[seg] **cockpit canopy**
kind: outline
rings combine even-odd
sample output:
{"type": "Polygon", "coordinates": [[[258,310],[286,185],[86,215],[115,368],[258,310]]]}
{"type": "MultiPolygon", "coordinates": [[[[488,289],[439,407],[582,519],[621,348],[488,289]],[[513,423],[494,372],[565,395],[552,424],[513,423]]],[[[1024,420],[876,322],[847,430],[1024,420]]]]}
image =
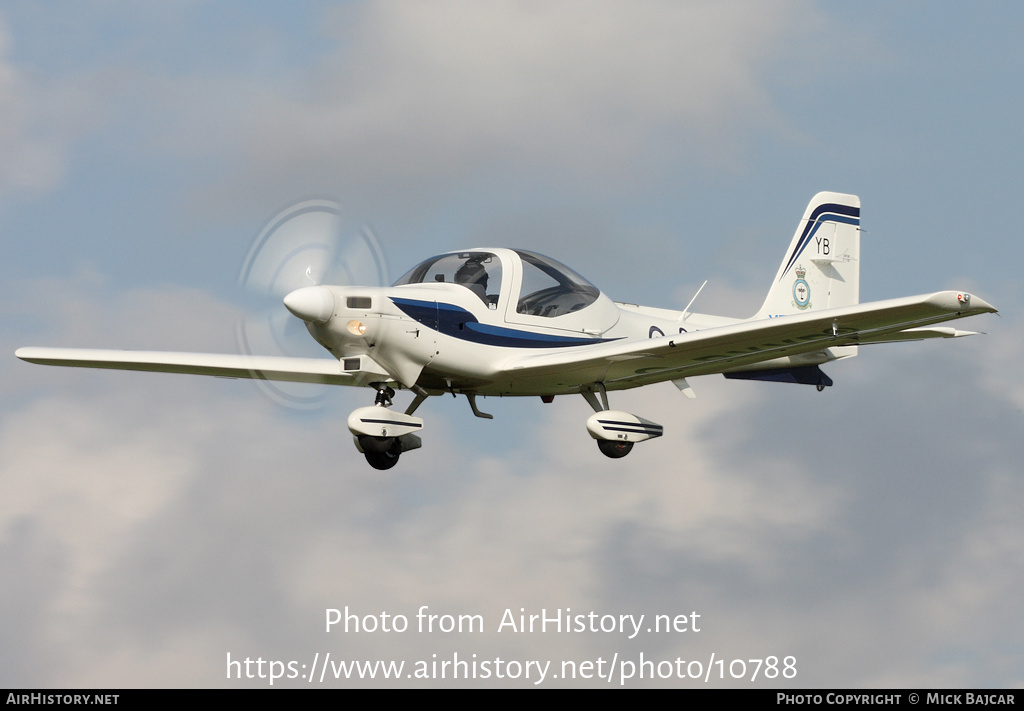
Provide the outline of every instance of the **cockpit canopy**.
{"type": "Polygon", "coordinates": [[[516,254],[521,258],[523,267],[522,285],[516,309],[516,313],[553,318],[580,310],[594,302],[600,294],[599,290],[578,274],[553,259],[531,252],[516,250],[516,254]]]}
{"type": "MultiPolygon", "coordinates": [[[[523,250],[500,250],[517,261],[521,284],[512,284],[511,296],[518,294],[515,312],[523,315],[553,318],[578,311],[592,304],[600,295],[599,290],[571,269],[548,257],[523,250]]],[[[475,250],[435,256],[419,264],[395,282],[395,286],[410,284],[443,283],[456,284],[467,288],[492,309],[496,308],[501,294],[503,270],[500,255],[488,251],[475,250]]]]}
{"type": "Polygon", "coordinates": [[[489,252],[477,251],[469,251],[435,256],[419,264],[395,282],[394,286],[428,283],[445,283],[461,285],[470,290],[492,309],[496,307],[501,290],[502,274],[501,261],[498,256],[489,252]]]}

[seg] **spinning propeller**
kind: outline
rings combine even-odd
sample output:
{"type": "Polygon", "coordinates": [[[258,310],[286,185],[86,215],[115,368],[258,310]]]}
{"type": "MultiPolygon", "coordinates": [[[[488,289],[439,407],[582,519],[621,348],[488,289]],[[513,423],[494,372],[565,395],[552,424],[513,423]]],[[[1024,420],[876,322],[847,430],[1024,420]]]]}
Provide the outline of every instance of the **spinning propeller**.
{"type": "MultiPolygon", "coordinates": [[[[239,275],[239,285],[259,300],[260,308],[238,324],[238,336],[241,353],[287,357],[324,357],[323,350],[303,332],[306,324],[288,312],[281,302],[286,295],[304,287],[323,285],[341,285],[383,286],[389,283],[386,263],[379,244],[369,227],[349,219],[336,202],[319,199],[298,203],[276,214],[262,230],[245,259],[239,275]]],[[[311,409],[323,406],[327,387],[257,380],[261,388],[276,401],[292,408],[311,409]]]]}

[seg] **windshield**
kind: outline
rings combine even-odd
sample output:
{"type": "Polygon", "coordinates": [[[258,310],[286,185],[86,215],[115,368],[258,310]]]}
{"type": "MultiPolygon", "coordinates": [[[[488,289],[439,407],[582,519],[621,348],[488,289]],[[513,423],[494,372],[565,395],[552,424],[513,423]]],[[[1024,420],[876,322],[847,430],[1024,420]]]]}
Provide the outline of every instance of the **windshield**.
{"type": "Polygon", "coordinates": [[[517,313],[551,318],[574,312],[584,308],[594,302],[599,296],[599,290],[582,277],[558,262],[545,256],[525,251],[516,250],[523,262],[523,275],[520,296],[517,306],[517,313]]]}
{"type": "Polygon", "coordinates": [[[501,262],[494,254],[487,252],[461,252],[433,257],[416,266],[397,281],[394,286],[425,283],[443,283],[456,284],[467,288],[491,308],[496,308],[501,285],[501,262]]]}

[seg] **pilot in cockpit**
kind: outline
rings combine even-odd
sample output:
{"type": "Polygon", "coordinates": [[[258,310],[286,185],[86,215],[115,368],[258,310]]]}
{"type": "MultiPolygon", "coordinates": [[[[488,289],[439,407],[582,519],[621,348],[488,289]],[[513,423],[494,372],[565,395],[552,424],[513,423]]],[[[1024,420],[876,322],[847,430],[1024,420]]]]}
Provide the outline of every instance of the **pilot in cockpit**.
{"type": "Polygon", "coordinates": [[[479,260],[469,259],[457,270],[454,278],[454,282],[469,289],[481,299],[486,304],[490,305],[486,292],[488,281],[488,275],[485,269],[479,260]]]}

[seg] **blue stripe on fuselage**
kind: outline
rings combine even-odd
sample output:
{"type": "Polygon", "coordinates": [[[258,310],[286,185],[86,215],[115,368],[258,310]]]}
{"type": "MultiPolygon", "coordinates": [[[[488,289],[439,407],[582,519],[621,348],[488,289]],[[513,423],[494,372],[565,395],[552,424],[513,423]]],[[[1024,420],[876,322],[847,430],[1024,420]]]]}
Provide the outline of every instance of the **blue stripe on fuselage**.
{"type": "Polygon", "coordinates": [[[392,302],[405,313],[424,326],[445,335],[471,342],[486,345],[523,348],[543,348],[576,346],[602,343],[612,339],[560,336],[484,324],[480,323],[472,313],[455,305],[438,302],[396,298],[392,297],[392,302]]]}

